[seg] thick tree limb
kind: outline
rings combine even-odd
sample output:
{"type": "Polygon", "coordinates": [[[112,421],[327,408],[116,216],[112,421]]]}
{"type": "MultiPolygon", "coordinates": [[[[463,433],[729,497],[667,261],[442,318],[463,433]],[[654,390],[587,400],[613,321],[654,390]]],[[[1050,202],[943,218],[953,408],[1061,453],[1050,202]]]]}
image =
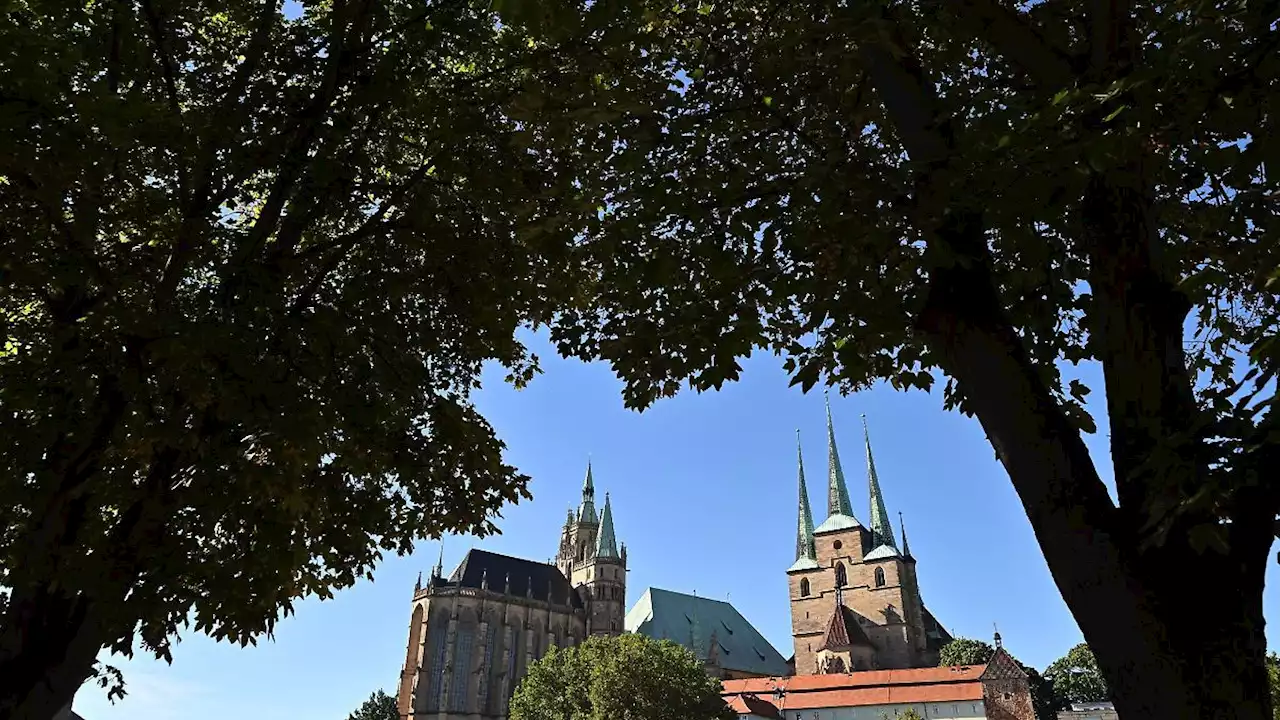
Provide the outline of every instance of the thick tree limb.
{"type": "Polygon", "coordinates": [[[1055,90],[1073,84],[1076,74],[1070,53],[1050,42],[1029,17],[993,0],[963,0],[954,16],[976,38],[985,41],[1034,81],[1041,91],[1055,90]]]}

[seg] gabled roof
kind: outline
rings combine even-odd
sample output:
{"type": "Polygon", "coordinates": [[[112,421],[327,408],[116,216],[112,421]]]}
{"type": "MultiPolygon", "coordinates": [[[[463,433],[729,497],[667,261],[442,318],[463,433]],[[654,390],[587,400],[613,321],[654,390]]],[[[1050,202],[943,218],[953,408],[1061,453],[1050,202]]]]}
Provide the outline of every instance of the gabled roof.
{"type": "Polygon", "coordinates": [[[530,597],[535,600],[564,606],[567,598],[576,609],[584,606],[581,598],[556,566],[471,548],[444,585],[481,589],[483,579],[483,589],[518,597],[530,597]]]}
{"type": "Polygon", "coordinates": [[[714,634],[716,657],[719,666],[726,670],[762,675],[785,675],[788,670],[786,660],[730,603],[656,588],[648,588],[627,614],[624,623],[625,629],[657,640],[667,639],[692,650],[704,661],[710,654],[710,644],[714,634]]]}
{"type": "Polygon", "coordinates": [[[749,694],[772,702],[777,691],[781,691],[779,702],[786,711],[795,710],[932,702],[980,701],[983,697],[981,677],[986,665],[971,666],[871,671],[853,673],[762,678],[722,681],[722,695],[727,699],[734,695],[749,694]]]}
{"type": "Polygon", "coordinates": [[[850,647],[857,645],[875,647],[862,629],[855,612],[842,605],[838,605],[833,613],[825,634],[823,644],[819,649],[838,649],[850,647]]]}
{"type": "Polygon", "coordinates": [[[981,677],[982,681],[1001,680],[1027,680],[1028,675],[1002,647],[998,647],[988,662],[986,668],[981,677]]]}

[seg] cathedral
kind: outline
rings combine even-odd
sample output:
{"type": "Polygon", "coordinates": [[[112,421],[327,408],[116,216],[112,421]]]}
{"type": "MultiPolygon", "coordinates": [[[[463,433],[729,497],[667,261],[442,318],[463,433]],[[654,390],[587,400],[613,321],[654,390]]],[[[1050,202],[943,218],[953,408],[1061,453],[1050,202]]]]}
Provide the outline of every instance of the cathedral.
{"type": "Polygon", "coordinates": [[[589,463],[580,504],[565,520],[554,565],[471,549],[449,577],[444,577],[443,554],[424,586],[420,581],[414,591],[407,655],[397,694],[398,711],[402,720],[458,720],[482,717],[506,717],[508,701],[530,664],[544,655],[551,646],[570,647],[591,634],[620,634],[625,614],[626,548],[616,540],[609,497],[597,515],[592,471],[589,463]]]}
{"type": "MultiPolygon", "coordinates": [[[[588,636],[635,632],[680,643],[696,654],[712,676],[722,679],[729,695],[755,697],[757,683],[774,683],[784,676],[844,675],[853,683],[861,671],[920,669],[937,665],[940,648],[952,639],[923,604],[904,527],[898,544],[880,488],[864,418],[869,503],[866,527],[854,515],[827,403],[827,518],[815,528],[807,490],[802,456],[798,458],[798,514],[795,561],[787,571],[794,656],[788,661],[729,603],[656,588],[647,589],[629,613],[626,608],[627,549],[617,540],[608,493],[599,512],[590,462],[578,507],[567,512],[554,562],[537,562],[471,548],[450,576],[444,576],[443,554],[427,580],[414,588],[408,646],[397,695],[400,720],[471,720],[506,718],[510,699],[529,666],[554,646],[572,647],[588,636]]],[[[977,713],[984,690],[975,684],[966,698],[977,713]]]]}
{"type": "Polygon", "coordinates": [[[868,526],[863,526],[854,515],[838,450],[828,401],[827,410],[828,468],[826,519],[815,528],[807,490],[802,456],[798,457],[798,515],[795,563],[788,569],[795,675],[855,672],[860,670],[917,668],[937,665],[939,649],[952,639],[923,604],[917,582],[915,558],[911,555],[903,526],[901,548],[895,538],[877,476],[864,416],[863,427],[866,446],[869,503],[868,526]]]}

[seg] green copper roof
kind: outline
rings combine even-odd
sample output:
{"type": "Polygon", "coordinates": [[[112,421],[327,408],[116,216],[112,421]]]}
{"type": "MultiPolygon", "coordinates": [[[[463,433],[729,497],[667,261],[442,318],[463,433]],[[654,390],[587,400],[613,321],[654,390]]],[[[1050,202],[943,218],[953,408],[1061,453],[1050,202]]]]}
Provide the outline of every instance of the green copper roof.
{"type": "Polygon", "coordinates": [[[843,515],[853,518],[854,516],[835,440],[829,397],[828,395],[826,401],[828,445],[828,515],[843,515]]]}
{"type": "Polygon", "coordinates": [[[586,475],[582,492],[582,500],[578,512],[578,522],[596,524],[598,521],[594,504],[595,495],[591,462],[589,459],[586,475]]]}
{"type": "Polygon", "coordinates": [[[884,545],[897,548],[889,519],[886,506],[880,488],[874,463],[865,415],[863,415],[864,438],[866,446],[870,502],[870,529],[873,534],[873,544],[884,545]]]}
{"type": "Polygon", "coordinates": [[[615,559],[619,557],[612,518],[609,494],[606,494],[600,521],[600,529],[597,535],[597,544],[594,557],[601,558],[611,558],[615,559]]]}
{"type": "Polygon", "coordinates": [[[627,614],[624,623],[625,629],[657,640],[669,640],[692,650],[704,661],[714,652],[718,665],[725,670],[779,677],[787,675],[788,667],[784,658],[730,603],[649,587],[627,614]]]}
{"type": "Polygon", "coordinates": [[[797,429],[798,490],[798,520],[796,544],[796,560],[797,564],[806,559],[812,561],[816,561],[816,551],[814,539],[814,527],[805,478],[802,453],[800,448],[799,431],[797,429]]]}

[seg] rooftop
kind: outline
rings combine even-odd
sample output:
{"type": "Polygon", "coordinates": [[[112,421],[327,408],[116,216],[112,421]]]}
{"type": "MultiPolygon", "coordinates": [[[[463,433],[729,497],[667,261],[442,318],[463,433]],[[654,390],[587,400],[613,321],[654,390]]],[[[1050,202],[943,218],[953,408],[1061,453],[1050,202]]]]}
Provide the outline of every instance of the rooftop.
{"type": "MultiPolygon", "coordinates": [[[[986,665],[873,671],[838,674],[762,678],[723,681],[722,694],[730,705],[736,707],[734,697],[749,695],[778,709],[789,710],[937,702],[978,701],[983,697],[981,678],[986,665]]],[[[769,717],[761,712],[750,713],[769,717]]]]}
{"type": "Polygon", "coordinates": [[[730,603],[656,588],[648,588],[627,614],[624,629],[656,639],[666,639],[691,649],[702,659],[707,659],[714,634],[718,664],[724,669],[760,675],[784,675],[789,670],[786,661],[778,652],[730,603]]]}

